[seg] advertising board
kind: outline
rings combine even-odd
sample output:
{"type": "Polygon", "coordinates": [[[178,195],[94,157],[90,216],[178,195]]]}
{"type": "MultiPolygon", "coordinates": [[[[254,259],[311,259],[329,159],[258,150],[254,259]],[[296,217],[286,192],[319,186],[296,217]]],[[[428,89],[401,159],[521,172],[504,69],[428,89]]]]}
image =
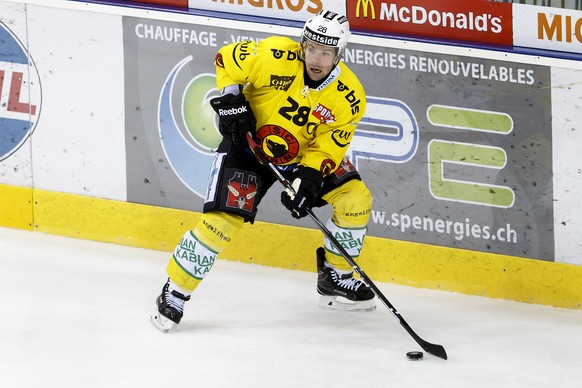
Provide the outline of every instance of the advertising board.
{"type": "Polygon", "coordinates": [[[195,9],[200,9],[231,13],[254,16],[258,16],[295,21],[303,22],[311,17],[318,12],[325,8],[345,15],[345,0],[189,0],[189,7],[195,9]]]}
{"type": "Polygon", "coordinates": [[[520,4],[513,4],[514,26],[514,30],[513,35],[514,45],[532,48],[537,48],[549,50],[555,50],[574,53],[582,53],[582,12],[573,10],[520,4]]]}
{"type": "MultiPolygon", "coordinates": [[[[547,260],[554,260],[552,228],[552,148],[550,67],[359,44],[352,44],[346,51],[345,61],[358,75],[367,91],[368,109],[352,143],[349,153],[372,192],[374,201],[368,235],[495,253],[547,260]]],[[[125,17],[124,21],[127,168],[128,201],[197,211],[201,210],[214,150],[219,140],[214,115],[207,102],[216,92],[213,59],[220,45],[247,39],[260,40],[268,35],[261,32],[125,17]]],[[[293,224],[276,199],[266,200],[261,205],[258,219],[283,224],[293,224]]]]}
{"type": "Polygon", "coordinates": [[[6,4],[1,7],[0,30],[0,183],[11,184],[30,187],[32,180],[30,138],[34,131],[41,116],[42,96],[42,88],[38,71],[32,56],[23,42],[27,42],[28,38],[26,28],[24,4],[6,4]]]}
{"type": "Polygon", "coordinates": [[[429,2],[417,0],[397,0],[393,1],[379,0],[346,0],[348,19],[352,28],[365,31],[408,35],[502,45],[512,45],[512,23],[511,4],[481,0],[466,1],[462,0],[434,0],[429,2]]]}

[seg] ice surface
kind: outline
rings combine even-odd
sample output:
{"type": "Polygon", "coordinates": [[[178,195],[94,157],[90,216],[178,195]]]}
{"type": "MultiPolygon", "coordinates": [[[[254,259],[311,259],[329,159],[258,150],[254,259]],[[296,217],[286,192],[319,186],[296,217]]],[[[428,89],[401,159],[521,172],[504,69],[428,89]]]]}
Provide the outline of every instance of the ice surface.
{"type": "Polygon", "coordinates": [[[174,332],[163,334],[150,325],[149,317],[155,308],[154,301],[164,282],[168,253],[120,246],[10,229],[0,228],[0,299],[2,309],[0,323],[0,387],[10,388],[47,387],[169,387],[303,387],[459,387],[561,388],[582,386],[582,312],[381,283],[377,285],[417,333],[425,340],[445,346],[450,360],[445,361],[426,354],[423,361],[407,361],[406,352],[421,349],[382,304],[372,313],[331,312],[318,309],[314,273],[285,270],[219,260],[187,305],[183,320],[174,332]]]}

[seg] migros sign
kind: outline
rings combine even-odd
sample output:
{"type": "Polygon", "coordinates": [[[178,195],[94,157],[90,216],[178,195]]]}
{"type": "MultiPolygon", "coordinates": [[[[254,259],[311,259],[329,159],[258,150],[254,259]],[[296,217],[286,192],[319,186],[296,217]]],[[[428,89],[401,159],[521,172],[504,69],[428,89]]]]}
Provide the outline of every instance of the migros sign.
{"type": "Polygon", "coordinates": [[[246,15],[260,16],[290,20],[304,21],[310,18],[315,14],[325,8],[338,13],[345,14],[345,0],[189,0],[189,8],[202,9],[246,15]]]}
{"type": "Polygon", "coordinates": [[[538,30],[537,28],[537,38],[540,40],[546,40],[570,43],[574,41],[582,44],[582,13],[576,17],[569,15],[553,14],[549,15],[543,12],[539,12],[537,15],[538,30]]]}
{"type": "Polygon", "coordinates": [[[215,3],[221,3],[241,6],[246,4],[256,8],[261,8],[285,10],[298,11],[305,9],[312,13],[318,13],[323,7],[322,0],[211,0],[215,3]]]}
{"type": "Polygon", "coordinates": [[[398,0],[389,2],[385,0],[347,0],[347,15],[352,28],[378,32],[384,32],[459,40],[506,45],[512,45],[512,24],[511,4],[487,2],[489,1],[435,0],[428,2],[417,0],[398,0]]]}
{"type": "Polygon", "coordinates": [[[519,4],[514,4],[513,8],[514,28],[513,39],[516,46],[537,48],[575,53],[582,53],[582,12],[573,10],[552,8],[539,6],[530,6],[519,4]]]}

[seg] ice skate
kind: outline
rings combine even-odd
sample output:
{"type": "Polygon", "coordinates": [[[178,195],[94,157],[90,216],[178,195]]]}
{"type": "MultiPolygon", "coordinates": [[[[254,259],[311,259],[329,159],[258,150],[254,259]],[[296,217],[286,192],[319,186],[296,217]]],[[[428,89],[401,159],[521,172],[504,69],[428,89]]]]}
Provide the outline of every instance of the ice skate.
{"type": "Polygon", "coordinates": [[[325,263],[325,249],[320,247],[316,250],[318,274],[317,290],[320,295],[319,306],[324,309],[348,311],[371,311],[375,310],[376,306],[374,299],[375,294],[365,283],[358,279],[353,277],[353,273],[340,274],[336,270],[325,263]]]}
{"type": "Polygon", "coordinates": [[[184,303],[190,299],[190,296],[186,296],[174,290],[170,291],[170,281],[169,278],[163,287],[161,294],[157,297],[156,302],[158,308],[156,313],[152,315],[150,319],[152,323],[156,328],[164,333],[170,332],[175,325],[179,323],[183,315],[184,303]]]}

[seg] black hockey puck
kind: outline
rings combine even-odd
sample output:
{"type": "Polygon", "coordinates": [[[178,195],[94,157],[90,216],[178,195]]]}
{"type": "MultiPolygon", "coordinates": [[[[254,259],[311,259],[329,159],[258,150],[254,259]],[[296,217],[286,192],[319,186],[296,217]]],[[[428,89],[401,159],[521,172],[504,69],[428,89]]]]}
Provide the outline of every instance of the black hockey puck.
{"type": "Polygon", "coordinates": [[[419,351],[411,351],[406,353],[408,360],[418,361],[423,359],[423,352],[419,351]]]}

